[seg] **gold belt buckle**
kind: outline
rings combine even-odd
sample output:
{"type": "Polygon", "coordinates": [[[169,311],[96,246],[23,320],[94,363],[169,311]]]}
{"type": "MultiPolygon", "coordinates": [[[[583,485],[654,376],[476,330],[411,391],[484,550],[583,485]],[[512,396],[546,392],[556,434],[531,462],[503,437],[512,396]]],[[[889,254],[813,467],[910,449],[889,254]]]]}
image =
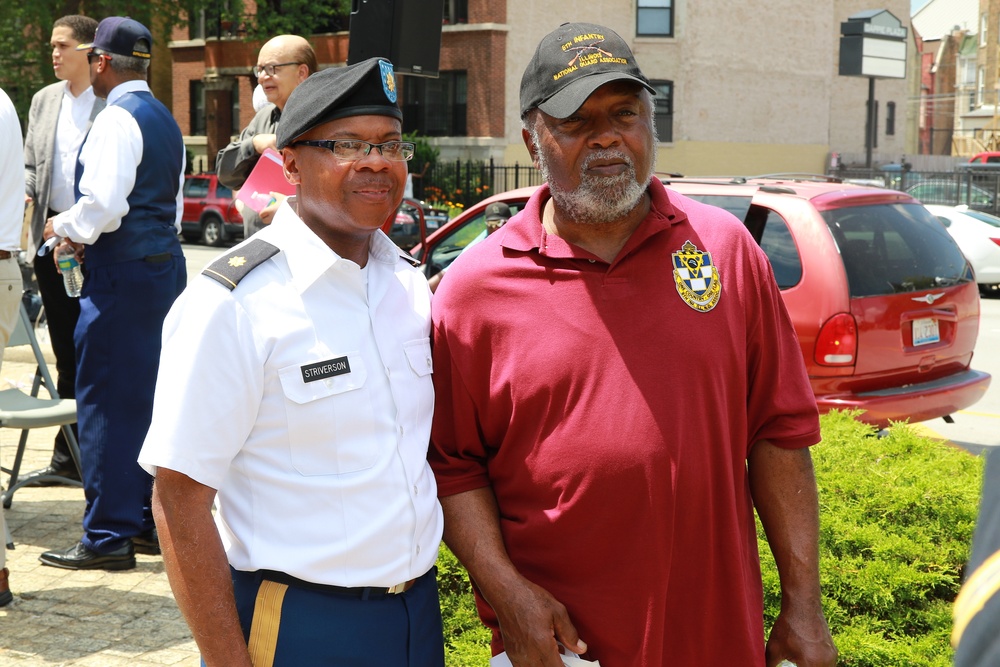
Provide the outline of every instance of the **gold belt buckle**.
{"type": "Polygon", "coordinates": [[[400,583],[386,589],[387,594],[393,594],[391,595],[400,594],[406,592],[413,584],[415,580],[411,580],[406,582],[400,583]]]}

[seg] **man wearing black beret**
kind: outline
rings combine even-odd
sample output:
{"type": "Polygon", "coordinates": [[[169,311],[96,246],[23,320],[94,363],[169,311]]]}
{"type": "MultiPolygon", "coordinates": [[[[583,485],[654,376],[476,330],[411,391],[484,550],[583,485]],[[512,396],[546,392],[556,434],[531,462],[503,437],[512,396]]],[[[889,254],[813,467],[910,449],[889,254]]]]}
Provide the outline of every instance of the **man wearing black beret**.
{"type": "Polygon", "coordinates": [[[286,174],[298,193],[280,206],[271,224],[215,261],[189,285],[166,320],[152,425],[138,461],[155,477],[154,509],[170,584],[208,665],[328,665],[442,667],[442,633],[434,566],[442,530],[442,514],[426,458],[433,405],[430,341],[430,294],[425,278],[380,230],[400,204],[413,144],[403,141],[392,63],[378,58],[343,68],[328,69],[311,76],[290,95],[276,136],[286,174]]]}

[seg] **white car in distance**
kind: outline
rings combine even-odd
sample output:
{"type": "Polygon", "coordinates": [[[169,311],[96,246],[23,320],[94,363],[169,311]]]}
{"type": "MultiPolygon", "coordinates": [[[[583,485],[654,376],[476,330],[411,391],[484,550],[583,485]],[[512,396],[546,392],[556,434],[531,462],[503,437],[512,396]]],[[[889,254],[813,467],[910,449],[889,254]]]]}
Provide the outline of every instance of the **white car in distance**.
{"type": "Polygon", "coordinates": [[[933,205],[927,204],[926,208],[942,222],[972,265],[982,294],[995,293],[1000,289],[1000,217],[972,209],[965,205],[955,206],[933,205]]]}

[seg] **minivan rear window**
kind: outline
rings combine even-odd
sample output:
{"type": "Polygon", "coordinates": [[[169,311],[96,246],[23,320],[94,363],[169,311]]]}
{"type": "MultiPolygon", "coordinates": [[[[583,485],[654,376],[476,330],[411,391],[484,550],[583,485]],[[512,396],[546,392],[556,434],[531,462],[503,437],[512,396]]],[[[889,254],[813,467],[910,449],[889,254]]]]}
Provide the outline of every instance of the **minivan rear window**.
{"type": "Polygon", "coordinates": [[[944,287],[972,281],[972,272],[960,250],[946,230],[923,206],[915,204],[875,205],[836,208],[821,212],[839,247],[847,274],[852,297],[881,295],[944,287]]]}

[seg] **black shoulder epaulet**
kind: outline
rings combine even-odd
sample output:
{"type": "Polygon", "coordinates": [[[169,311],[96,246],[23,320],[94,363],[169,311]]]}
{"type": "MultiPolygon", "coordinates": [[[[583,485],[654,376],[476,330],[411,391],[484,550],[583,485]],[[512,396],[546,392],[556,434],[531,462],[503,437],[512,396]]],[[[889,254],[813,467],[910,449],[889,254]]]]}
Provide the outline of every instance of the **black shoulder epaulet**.
{"type": "Polygon", "coordinates": [[[400,257],[415,267],[420,267],[420,261],[415,258],[405,251],[401,249],[399,249],[398,253],[400,257]]]}
{"type": "Polygon", "coordinates": [[[255,268],[279,252],[277,247],[260,239],[252,239],[247,243],[239,246],[228,253],[220,257],[203,269],[202,273],[220,283],[231,291],[255,268]]]}

